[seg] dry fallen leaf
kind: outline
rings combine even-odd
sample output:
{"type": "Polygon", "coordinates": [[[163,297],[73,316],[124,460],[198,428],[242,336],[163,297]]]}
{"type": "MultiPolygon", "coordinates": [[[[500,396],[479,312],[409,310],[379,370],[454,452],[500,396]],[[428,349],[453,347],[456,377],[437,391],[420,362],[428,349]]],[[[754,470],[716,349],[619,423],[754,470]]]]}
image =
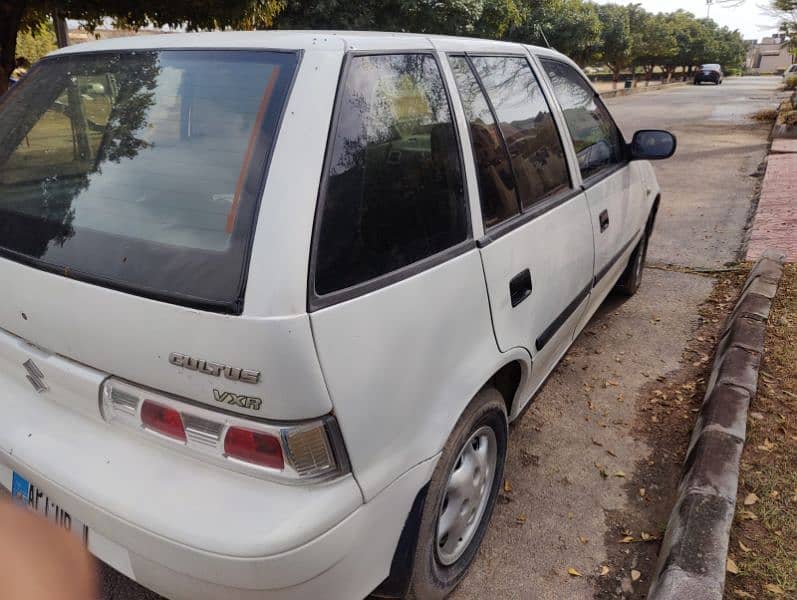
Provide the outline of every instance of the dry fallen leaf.
{"type": "Polygon", "coordinates": [[[640,497],[644,497],[646,493],[646,489],[644,488],[640,488],[638,492],[640,497]]]}
{"type": "Polygon", "coordinates": [[[582,577],[582,574],[572,567],[567,569],[568,574],[574,577],[582,577]]]}
{"type": "Polygon", "coordinates": [[[601,570],[600,575],[603,576],[607,575],[610,571],[610,569],[607,565],[603,565],[601,568],[601,570]]]}
{"type": "Polygon", "coordinates": [[[755,597],[751,594],[742,590],[738,589],[734,589],[734,594],[736,597],[748,599],[746,598],[753,598],[755,597]]]}
{"type": "Polygon", "coordinates": [[[748,510],[741,510],[738,514],[740,519],[743,520],[756,520],[759,518],[754,513],[748,510]]]}
{"type": "Polygon", "coordinates": [[[620,543],[630,543],[634,542],[634,538],[631,536],[624,536],[620,541],[620,543]]]}
{"type": "Polygon", "coordinates": [[[505,480],[504,485],[504,492],[512,492],[512,486],[509,480],[505,480]]]}
{"type": "Polygon", "coordinates": [[[625,478],[626,476],[626,475],[621,469],[614,474],[617,477],[625,478]]]}
{"type": "Polygon", "coordinates": [[[763,444],[758,446],[757,449],[768,452],[770,452],[775,448],[775,444],[773,443],[768,439],[768,438],[764,440],[763,444]]]}
{"type": "Polygon", "coordinates": [[[743,542],[739,541],[738,544],[741,550],[745,552],[750,552],[751,550],[751,548],[747,547],[743,542]]]}
{"type": "Polygon", "coordinates": [[[631,578],[633,582],[635,582],[639,580],[641,576],[640,572],[636,570],[631,570],[631,578]]]}
{"type": "Polygon", "coordinates": [[[643,541],[649,541],[655,539],[654,536],[651,535],[645,532],[641,532],[640,536],[643,541]]]}
{"type": "Polygon", "coordinates": [[[527,517],[523,514],[521,514],[516,517],[516,521],[519,523],[523,523],[527,521],[527,517]]]}
{"type": "Polygon", "coordinates": [[[774,584],[767,584],[765,587],[766,590],[773,594],[778,595],[783,595],[786,593],[785,592],[781,586],[774,584]]]}
{"type": "Polygon", "coordinates": [[[757,495],[754,493],[750,493],[745,497],[744,502],[743,502],[745,506],[751,506],[755,504],[759,499],[757,495]]]}
{"type": "Polygon", "coordinates": [[[615,457],[617,456],[615,452],[609,449],[606,450],[606,451],[610,456],[615,457]]]}
{"type": "Polygon", "coordinates": [[[582,536],[578,536],[578,540],[579,540],[581,544],[587,544],[589,541],[589,539],[582,536]]]}
{"type": "Polygon", "coordinates": [[[728,557],[726,561],[726,568],[727,572],[737,575],[739,574],[739,568],[735,561],[732,558],[728,557]]]}

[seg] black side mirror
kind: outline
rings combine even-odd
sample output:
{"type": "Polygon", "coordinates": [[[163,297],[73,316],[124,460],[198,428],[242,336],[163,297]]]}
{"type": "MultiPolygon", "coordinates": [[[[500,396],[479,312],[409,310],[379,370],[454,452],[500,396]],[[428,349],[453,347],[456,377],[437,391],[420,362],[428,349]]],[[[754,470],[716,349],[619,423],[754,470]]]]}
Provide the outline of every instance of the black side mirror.
{"type": "Polygon", "coordinates": [[[630,145],[631,156],[632,160],[660,160],[669,158],[675,153],[677,145],[677,141],[674,135],[666,131],[660,130],[641,130],[636,132],[630,145]]]}

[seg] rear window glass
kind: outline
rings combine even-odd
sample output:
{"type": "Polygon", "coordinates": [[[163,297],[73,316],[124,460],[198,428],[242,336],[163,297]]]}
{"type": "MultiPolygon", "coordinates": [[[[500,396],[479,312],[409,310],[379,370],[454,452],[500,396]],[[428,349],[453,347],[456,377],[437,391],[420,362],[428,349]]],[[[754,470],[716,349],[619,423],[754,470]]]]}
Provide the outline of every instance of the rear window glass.
{"type": "Polygon", "coordinates": [[[234,312],[240,312],[249,245],[267,160],[297,61],[295,53],[180,50],[81,54],[46,59],[9,93],[0,106],[0,254],[74,277],[181,303],[234,312]]]}

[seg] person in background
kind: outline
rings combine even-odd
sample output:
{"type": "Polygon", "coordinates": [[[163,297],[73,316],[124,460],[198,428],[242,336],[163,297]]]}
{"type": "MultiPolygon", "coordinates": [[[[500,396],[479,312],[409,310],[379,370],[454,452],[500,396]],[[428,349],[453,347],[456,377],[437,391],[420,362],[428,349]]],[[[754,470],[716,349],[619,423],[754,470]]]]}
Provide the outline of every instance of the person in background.
{"type": "Polygon", "coordinates": [[[94,600],[97,596],[94,562],[86,550],[75,536],[55,526],[39,516],[15,505],[6,499],[0,497],[0,590],[0,597],[11,599],[42,600],[94,600]]]}

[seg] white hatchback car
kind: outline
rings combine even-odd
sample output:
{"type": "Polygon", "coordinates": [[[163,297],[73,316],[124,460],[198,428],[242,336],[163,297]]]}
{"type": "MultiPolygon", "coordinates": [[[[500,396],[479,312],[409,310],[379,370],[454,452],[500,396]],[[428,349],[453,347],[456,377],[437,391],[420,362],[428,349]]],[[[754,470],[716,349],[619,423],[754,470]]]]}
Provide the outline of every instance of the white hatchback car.
{"type": "Polygon", "coordinates": [[[16,499],[81,536],[93,554],[131,578],[170,598],[357,598],[369,593],[439,599],[464,577],[485,532],[503,476],[508,422],[517,417],[612,288],[635,293],[659,202],[659,188],[648,159],[667,158],[676,142],[666,131],[642,131],[628,145],[595,91],[573,62],[555,51],[511,43],[402,34],[254,32],[147,36],[85,44],[58,51],[38,64],[0,103],[0,390],[0,481],[16,499]]]}

